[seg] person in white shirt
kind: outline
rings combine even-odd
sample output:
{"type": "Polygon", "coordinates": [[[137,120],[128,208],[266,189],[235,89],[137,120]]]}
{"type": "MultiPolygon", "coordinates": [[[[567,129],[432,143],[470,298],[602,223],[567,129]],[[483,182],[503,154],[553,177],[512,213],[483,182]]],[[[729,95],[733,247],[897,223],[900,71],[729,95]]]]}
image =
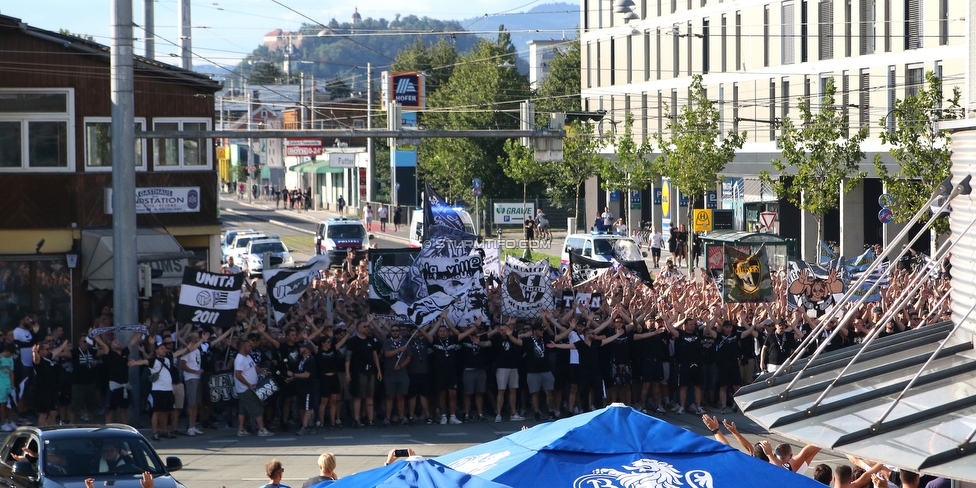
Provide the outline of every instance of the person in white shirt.
{"type": "Polygon", "coordinates": [[[249,355],[251,344],[249,340],[245,338],[238,340],[238,352],[234,362],[235,391],[238,395],[239,404],[238,427],[238,437],[249,436],[244,427],[244,423],[248,415],[257,423],[259,430],[258,435],[264,437],[272,436],[273,434],[265,428],[263,419],[264,407],[263,403],[254,391],[258,383],[260,369],[249,355]]]}
{"type": "Polygon", "coordinates": [[[226,264],[221,268],[222,274],[234,274],[241,273],[242,269],[234,263],[234,258],[228,255],[226,264]]]}
{"type": "Polygon", "coordinates": [[[626,236],[627,234],[628,227],[621,217],[614,225],[614,229],[616,233],[622,235],[626,236]]]}
{"type": "Polygon", "coordinates": [[[661,255],[661,250],[663,243],[663,236],[659,230],[652,226],[649,245],[651,249],[653,264],[655,268],[659,267],[659,262],[661,255]]]}
{"type": "Polygon", "coordinates": [[[604,211],[601,215],[603,222],[605,230],[609,230],[613,224],[613,214],[610,212],[608,207],[604,207],[604,211]]]}
{"type": "MultiPolygon", "coordinates": [[[[183,372],[184,378],[185,398],[187,409],[187,417],[188,421],[186,431],[187,435],[192,436],[203,434],[203,431],[195,428],[200,396],[200,381],[202,374],[202,349],[210,345],[205,343],[200,346],[187,353],[180,358],[179,367],[183,372]]],[[[197,342],[200,337],[198,332],[194,331],[190,333],[188,342],[192,344],[197,342]]]]}
{"type": "Polygon", "coordinates": [[[386,225],[388,221],[389,211],[385,205],[381,204],[377,212],[378,217],[380,221],[380,231],[385,233],[386,229],[386,225]]]}
{"type": "Polygon", "coordinates": [[[156,344],[155,355],[148,359],[138,360],[129,360],[128,366],[148,366],[151,377],[156,376],[151,386],[151,394],[153,405],[153,413],[151,419],[151,424],[153,432],[152,440],[157,441],[162,437],[167,438],[173,438],[168,431],[168,421],[175,404],[175,399],[173,391],[173,379],[172,375],[173,361],[168,355],[170,345],[172,345],[172,341],[163,341],[156,344]]]}

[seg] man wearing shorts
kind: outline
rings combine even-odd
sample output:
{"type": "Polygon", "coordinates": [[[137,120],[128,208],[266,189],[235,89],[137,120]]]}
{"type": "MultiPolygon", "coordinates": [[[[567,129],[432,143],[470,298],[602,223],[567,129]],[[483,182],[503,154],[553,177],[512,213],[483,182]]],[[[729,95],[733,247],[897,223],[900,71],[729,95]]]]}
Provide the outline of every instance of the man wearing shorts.
{"type": "Polygon", "coordinates": [[[694,395],[694,402],[688,407],[693,413],[704,414],[704,410],[701,406],[702,387],[704,383],[703,362],[704,358],[702,342],[705,336],[715,339],[716,333],[708,327],[699,327],[697,321],[693,318],[686,318],[673,326],[665,322],[675,341],[675,354],[678,366],[679,403],[675,413],[681,414],[685,412],[685,408],[688,387],[692,386],[694,395]]]}
{"type": "Polygon", "coordinates": [[[549,420],[555,420],[553,397],[554,379],[551,369],[548,350],[546,344],[553,341],[552,335],[546,333],[545,328],[541,323],[532,323],[530,336],[523,339],[513,335],[509,335],[509,339],[514,344],[522,348],[525,361],[525,369],[527,376],[527,385],[530,396],[535,418],[538,421],[543,417],[539,407],[539,392],[544,391],[549,420]]]}
{"type": "MultiPolygon", "coordinates": [[[[186,432],[188,436],[203,435],[203,431],[195,427],[200,399],[200,380],[203,372],[202,367],[202,345],[183,355],[180,359],[179,366],[182,371],[184,376],[184,394],[187,410],[187,418],[188,420],[186,432]]],[[[195,343],[199,340],[199,333],[193,330],[189,337],[190,344],[195,343]]]]}
{"type": "Polygon", "coordinates": [[[360,417],[363,404],[365,399],[366,425],[373,425],[373,399],[375,392],[376,382],[382,380],[378,351],[380,347],[378,342],[371,334],[370,323],[363,321],[357,326],[357,333],[346,342],[346,354],[345,373],[353,398],[353,427],[359,427],[363,425],[360,417]]]}
{"type": "MultiPolygon", "coordinates": [[[[430,414],[428,400],[431,390],[429,364],[430,343],[422,336],[418,334],[413,337],[409,344],[409,352],[411,359],[407,368],[409,383],[407,399],[407,411],[410,417],[407,423],[412,423],[417,402],[419,399],[423,417],[422,421],[429,423],[433,421],[430,414]]],[[[401,334],[409,337],[410,329],[404,329],[401,334]]]]}
{"type": "Polygon", "coordinates": [[[101,353],[92,347],[93,340],[87,337],[83,337],[78,339],[78,347],[73,349],[71,358],[73,369],[71,393],[71,400],[70,419],[71,423],[77,423],[79,412],[84,411],[87,415],[87,422],[97,423],[95,416],[100,404],[101,400],[96,383],[96,371],[101,353]]]}
{"type": "MultiPolygon", "coordinates": [[[[151,424],[153,432],[151,440],[158,441],[162,438],[175,438],[168,430],[170,414],[174,407],[175,401],[173,394],[173,385],[172,376],[173,366],[172,361],[168,356],[168,345],[160,341],[156,345],[153,357],[137,361],[133,360],[128,361],[128,366],[148,366],[151,379],[155,376],[151,386],[152,411],[151,424]]],[[[169,345],[173,340],[169,339],[169,345]]]]}
{"type": "Polygon", "coordinates": [[[259,369],[249,354],[252,345],[248,339],[238,339],[238,352],[234,362],[235,391],[239,401],[238,412],[238,437],[251,435],[246,431],[244,422],[248,415],[256,422],[259,428],[258,435],[264,437],[272,436],[273,434],[265,428],[263,416],[264,407],[262,402],[255,392],[258,382],[259,369]]]}
{"type": "Polygon", "coordinates": [[[477,330],[462,340],[461,345],[460,359],[462,370],[462,382],[464,398],[464,409],[468,422],[476,420],[483,421],[487,420],[484,416],[484,395],[487,390],[487,369],[489,352],[484,348],[491,347],[491,342],[487,339],[486,328],[482,325],[480,316],[474,326],[477,330]],[[476,412],[471,410],[472,396],[474,400],[476,412]]]}
{"type": "Polygon", "coordinates": [[[381,203],[377,213],[380,223],[380,231],[385,232],[386,230],[386,225],[388,221],[389,211],[387,207],[381,203]]]}
{"type": "Polygon", "coordinates": [[[520,416],[517,409],[516,396],[519,385],[519,379],[518,368],[523,352],[522,348],[515,345],[509,337],[513,335],[512,327],[515,323],[514,319],[492,331],[502,335],[498,341],[496,360],[496,379],[497,385],[496,412],[495,423],[502,421],[501,411],[504,404],[504,392],[508,391],[511,416],[510,421],[521,421],[525,418],[520,416]]]}
{"type": "Polygon", "coordinates": [[[400,324],[392,324],[389,329],[390,336],[384,341],[381,351],[383,358],[384,383],[386,396],[386,407],[387,417],[384,421],[385,426],[396,420],[392,413],[395,399],[401,423],[407,425],[409,416],[405,408],[405,399],[409,389],[410,381],[407,368],[413,357],[409,354],[407,341],[403,338],[400,324]]]}
{"type": "Polygon", "coordinates": [[[662,233],[655,227],[652,227],[649,240],[649,244],[651,251],[653,263],[653,267],[655,268],[659,267],[659,261],[661,257],[661,250],[664,242],[662,233]]]}

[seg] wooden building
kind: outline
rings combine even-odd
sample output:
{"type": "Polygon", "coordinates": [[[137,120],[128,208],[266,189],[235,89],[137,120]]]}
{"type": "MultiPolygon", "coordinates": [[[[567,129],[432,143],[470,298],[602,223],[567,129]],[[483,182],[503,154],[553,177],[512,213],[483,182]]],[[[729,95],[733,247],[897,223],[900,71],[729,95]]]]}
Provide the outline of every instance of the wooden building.
{"type": "MultiPolygon", "coordinates": [[[[26,311],[37,311],[42,325],[61,325],[75,336],[89,328],[102,307],[112,303],[111,259],[111,224],[111,131],[110,53],[108,47],[87,39],[31,27],[15,17],[0,16],[0,117],[0,249],[0,329],[15,325],[26,311]]],[[[176,285],[186,266],[218,267],[220,258],[217,183],[214,148],[209,139],[136,140],[136,179],[140,254],[153,251],[158,259],[151,266],[164,272],[157,284],[176,285]],[[192,258],[179,257],[191,250],[192,258]]],[[[137,56],[134,61],[136,130],[211,130],[214,125],[214,95],[221,85],[205,76],[137,56]]],[[[161,300],[143,302],[144,311],[159,309],[161,300]]]]}

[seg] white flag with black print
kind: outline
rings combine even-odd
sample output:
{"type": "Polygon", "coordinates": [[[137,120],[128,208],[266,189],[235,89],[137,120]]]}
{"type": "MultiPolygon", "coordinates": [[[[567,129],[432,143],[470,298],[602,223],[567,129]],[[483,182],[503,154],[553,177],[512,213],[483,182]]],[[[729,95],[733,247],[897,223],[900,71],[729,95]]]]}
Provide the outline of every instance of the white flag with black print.
{"type": "Polygon", "coordinates": [[[244,277],[244,273],[232,274],[212,273],[188,267],[184,271],[184,276],[176,312],[178,321],[202,324],[224,328],[233,326],[239,306],[244,277]]]}
{"type": "Polygon", "coordinates": [[[533,262],[521,260],[513,256],[508,256],[505,261],[504,285],[502,289],[502,312],[505,316],[528,317],[538,317],[541,310],[547,310],[553,308],[553,289],[549,274],[550,265],[548,259],[533,262]]]}
{"type": "Polygon", "coordinates": [[[263,274],[266,285],[268,298],[275,323],[281,320],[292,306],[300,299],[315,278],[319,276],[319,271],[328,268],[330,261],[327,255],[316,255],[303,266],[292,268],[266,269],[263,274]]]}

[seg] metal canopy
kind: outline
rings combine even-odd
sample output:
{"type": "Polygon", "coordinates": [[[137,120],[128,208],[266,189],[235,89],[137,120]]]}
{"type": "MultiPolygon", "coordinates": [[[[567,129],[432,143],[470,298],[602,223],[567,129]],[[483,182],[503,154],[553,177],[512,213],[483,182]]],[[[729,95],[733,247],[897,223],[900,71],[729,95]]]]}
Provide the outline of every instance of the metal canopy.
{"type": "Polygon", "coordinates": [[[766,373],[754,383],[740,389],[735,398],[744,413],[763,427],[792,439],[864,458],[883,461],[907,469],[959,480],[976,481],[976,445],[969,436],[976,430],[976,357],[970,332],[960,329],[951,335],[953,323],[945,322],[877,339],[869,345],[861,357],[826,395],[827,387],[860,349],[857,345],[822,355],[813,362],[791,391],[785,389],[808,361],[799,360],[789,372],[773,379],[766,373]],[[944,339],[946,346],[923,371],[910,390],[905,388],[944,339]],[[904,389],[904,397],[895,402],[904,389]],[[890,407],[891,412],[879,422],[890,407]]]}
{"type": "Polygon", "coordinates": [[[302,173],[326,174],[329,173],[343,173],[345,168],[332,168],[329,161],[311,161],[309,162],[303,163],[289,167],[288,170],[293,172],[302,173]]]}

